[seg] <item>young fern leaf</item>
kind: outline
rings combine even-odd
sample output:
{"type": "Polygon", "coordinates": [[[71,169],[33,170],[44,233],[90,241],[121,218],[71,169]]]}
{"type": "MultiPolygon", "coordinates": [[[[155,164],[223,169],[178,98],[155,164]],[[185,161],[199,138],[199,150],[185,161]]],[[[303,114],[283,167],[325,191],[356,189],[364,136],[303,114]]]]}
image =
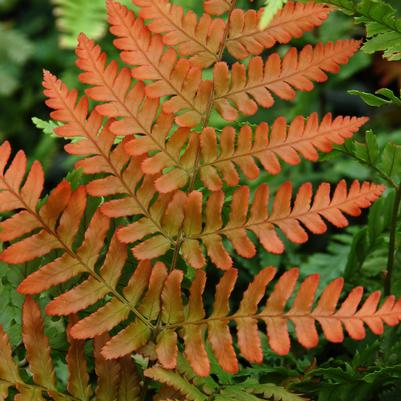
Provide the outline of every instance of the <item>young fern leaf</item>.
{"type": "Polygon", "coordinates": [[[55,5],[54,11],[57,16],[57,26],[61,32],[60,39],[60,47],[74,48],[76,45],[76,38],[80,32],[85,32],[90,36],[96,39],[100,39],[106,31],[104,4],[103,0],[95,0],[88,2],[77,0],[51,0],[55,5]]]}
{"type": "MultiPolygon", "coordinates": [[[[44,332],[44,321],[38,303],[28,296],[24,303],[22,321],[23,341],[26,351],[26,357],[29,367],[24,375],[20,375],[18,366],[12,357],[12,350],[8,342],[7,336],[0,326],[0,364],[1,396],[6,399],[10,388],[15,388],[18,394],[15,399],[45,400],[45,395],[56,401],[72,399],[83,401],[89,401],[94,391],[89,382],[88,368],[84,350],[84,342],[69,337],[69,329],[77,318],[71,315],[67,332],[69,346],[67,354],[67,364],[68,372],[67,393],[60,392],[57,388],[56,378],[48,340],[44,332]],[[27,375],[31,375],[33,383],[23,380],[27,375]]],[[[97,384],[95,389],[96,399],[100,401],[125,400],[124,393],[132,395],[131,401],[139,401],[141,389],[138,376],[132,360],[124,359],[117,361],[107,361],[100,355],[99,351],[108,337],[103,336],[95,339],[95,368],[97,379],[97,384]],[[124,378],[125,374],[124,369],[131,373],[129,385],[124,378]],[[123,396],[118,398],[119,393],[123,396]]]]}
{"type": "Polygon", "coordinates": [[[258,305],[264,296],[267,286],[274,278],[276,270],[270,267],[261,271],[250,285],[244,295],[238,310],[230,314],[229,299],[237,278],[237,269],[226,271],[216,288],[215,300],[212,313],[207,318],[203,305],[202,298],[206,277],[204,271],[198,271],[191,287],[189,300],[184,312],[182,301],[177,299],[177,291],[183,278],[183,272],[176,270],[169,274],[162,295],[162,330],[158,338],[157,349],[160,363],[169,369],[176,364],[176,345],[174,339],[177,335],[184,339],[184,352],[196,374],[203,376],[209,375],[210,365],[205,346],[204,331],[207,330],[207,337],[213,352],[222,368],[231,373],[237,373],[238,363],[233,346],[229,323],[234,322],[237,328],[238,346],[243,357],[252,363],[260,363],[264,357],[258,332],[258,322],[263,322],[266,327],[271,349],[280,355],[286,355],[290,350],[290,340],[288,324],[291,321],[295,328],[295,336],[300,344],[307,348],[315,347],[318,342],[316,322],[322,327],[324,337],[331,342],[337,343],[344,341],[344,329],[352,339],[360,340],[365,337],[364,324],[376,335],[382,334],[384,323],[391,326],[397,325],[401,319],[401,300],[397,301],[390,295],[379,308],[380,292],[373,293],[361,304],[363,292],[362,287],[357,287],[351,291],[341,305],[337,306],[343,287],[343,279],[337,279],[327,286],[314,307],[315,296],[319,280],[319,275],[310,276],[303,281],[290,307],[286,307],[289,299],[293,293],[299,274],[299,269],[291,269],[280,277],[272,292],[267,298],[265,306],[259,309],[258,305]],[[165,341],[166,336],[171,340],[165,341]]]}

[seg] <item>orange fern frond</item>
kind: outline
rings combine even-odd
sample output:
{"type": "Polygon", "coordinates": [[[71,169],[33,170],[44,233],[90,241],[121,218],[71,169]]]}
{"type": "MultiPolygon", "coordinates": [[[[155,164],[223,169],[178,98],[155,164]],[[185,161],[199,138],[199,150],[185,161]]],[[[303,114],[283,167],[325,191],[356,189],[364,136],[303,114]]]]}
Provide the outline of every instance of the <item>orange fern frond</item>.
{"type": "Polygon", "coordinates": [[[202,194],[195,192],[189,195],[189,199],[193,199],[197,207],[192,207],[185,216],[184,227],[185,233],[182,250],[183,256],[189,265],[199,269],[205,264],[201,244],[205,247],[208,255],[213,263],[221,269],[230,269],[232,265],[232,260],[223,243],[223,236],[231,243],[234,249],[241,257],[252,258],[256,252],[255,246],[248,237],[247,230],[252,231],[266,250],[272,253],[282,253],[285,246],[275,230],[280,229],[286,238],[295,243],[304,243],[309,239],[305,228],[316,234],[320,234],[326,231],[327,227],[322,217],[338,228],[347,226],[348,222],[344,215],[356,216],[361,213],[361,208],[366,208],[381,195],[384,189],[382,186],[365,182],[361,184],[355,180],[348,190],[345,181],[341,181],[330,198],[330,185],[326,183],[320,185],[312,201],[312,187],[310,183],[303,184],[298,191],[293,206],[291,206],[292,188],[288,182],[279,188],[274,197],[271,214],[269,211],[269,187],[264,184],[258,187],[250,204],[250,195],[248,187],[241,187],[234,192],[231,203],[231,210],[227,223],[223,225],[222,210],[224,203],[224,193],[220,191],[215,192],[210,195],[205,208],[206,226],[193,225],[185,231],[185,223],[201,219],[202,213],[202,194]]]}
{"type": "MultiPolygon", "coordinates": [[[[0,227],[3,241],[13,241],[13,243],[0,253],[0,260],[10,264],[18,264],[30,261],[49,254],[52,250],[59,249],[62,255],[46,263],[20,283],[18,291],[25,294],[37,294],[83,273],[89,274],[89,278],[70,291],[67,296],[61,295],[49,304],[49,311],[54,314],[73,313],[95,303],[111,292],[119,303],[126,306],[131,311],[129,302],[119,295],[115,288],[119,279],[127,257],[126,246],[120,243],[114,234],[104,258],[101,252],[105,246],[106,238],[110,225],[110,220],[98,209],[91,219],[80,244],[75,243],[78,236],[82,218],[86,208],[86,192],[83,186],[72,192],[70,184],[64,180],[50,195],[46,201],[37,212],[36,205],[30,204],[38,189],[29,193],[25,190],[31,186],[32,174],[28,176],[21,188],[21,180],[25,173],[23,165],[26,156],[21,152],[17,155],[4,174],[4,168],[8,161],[10,150],[8,143],[4,143],[0,149],[0,180],[3,211],[21,210],[19,213],[1,222],[0,227]],[[100,258],[102,262],[99,270],[95,269],[100,258]]],[[[152,198],[152,194],[144,187],[142,196],[152,198]]],[[[157,212],[157,202],[151,207],[157,212]]],[[[156,243],[157,237],[153,237],[152,244],[156,243]]],[[[139,314],[134,307],[133,312],[139,314]]],[[[147,248],[142,243],[142,249],[147,248]]]]}
{"type": "Polygon", "coordinates": [[[177,270],[171,273],[167,279],[162,294],[162,329],[157,341],[156,348],[160,363],[165,367],[170,369],[176,365],[177,343],[177,333],[184,341],[184,353],[197,375],[208,376],[211,368],[205,346],[205,330],[213,352],[222,368],[230,373],[236,373],[238,369],[237,357],[233,347],[233,340],[229,324],[233,321],[237,330],[238,345],[242,356],[250,362],[259,363],[264,359],[259,334],[258,321],[265,324],[271,350],[280,355],[287,355],[290,351],[289,321],[296,327],[294,335],[303,347],[312,348],[318,344],[317,323],[321,326],[325,339],[337,343],[344,341],[344,329],[349,336],[355,340],[362,340],[365,336],[365,324],[376,335],[383,334],[384,324],[391,326],[399,324],[401,317],[401,300],[396,301],[394,296],[388,297],[379,308],[380,291],[372,293],[362,304],[363,287],[355,287],[340,305],[338,305],[344,282],[341,278],[335,280],[326,287],[315,304],[316,293],[319,281],[319,274],[307,277],[301,284],[291,305],[287,307],[290,298],[293,294],[299,275],[299,269],[292,269],[283,274],[276,283],[273,290],[267,297],[265,306],[259,307],[261,300],[265,297],[267,285],[272,281],[276,273],[276,269],[269,267],[261,271],[250,284],[244,294],[238,310],[230,312],[229,299],[234,288],[238,273],[235,268],[225,272],[216,288],[215,299],[212,311],[207,318],[203,303],[202,296],[206,281],[206,274],[202,271],[198,271],[192,284],[184,318],[184,310],[183,301],[176,296],[180,291],[183,273],[177,270]]]}
{"type": "Polygon", "coordinates": [[[264,12],[263,8],[258,11],[252,10],[244,11],[240,9],[234,9],[230,17],[229,33],[226,44],[228,51],[237,59],[241,60],[251,55],[258,56],[266,49],[273,47],[277,42],[283,44],[287,43],[293,38],[299,38],[306,32],[321,25],[327,18],[331,10],[329,6],[312,2],[304,3],[300,3],[288,2],[275,16],[267,28],[261,31],[259,27],[260,19],[264,12]]]}
{"type": "MultiPolygon", "coordinates": [[[[195,268],[202,268],[206,263],[201,243],[205,247],[208,255],[213,263],[221,269],[231,269],[232,260],[223,243],[223,237],[232,243],[234,250],[243,257],[250,258],[255,255],[256,249],[246,232],[252,231],[266,250],[272,253],[282,253],[285,246],[275,230],[279,229],[292,242],[300,244],[308,241],[307,229],[316,234],[321,234],[328,230],[323,218],[338,228],[348,226],[348,221],[344,215],[357,216],[361,213],[361,209],[369,207],[383,192],[384,186],[363,182],[354,181],[348,191],[345,181],[341,181],[330,196],[331,189],[328,183],[321,184],[313,198],[311,183],[301,185],[292,207],[292,185],[288,182],[280,187],[274,196],[271,213],[269,213],[269,187],[264,184],[257,188],[252,202],[250,202],[250,189],[245,186],[238,188],[232,195],[231,210],[227,223],[223,224],[222,214],[225,198],[223,191],[217,191],[210,194],[205,207],[205,226],[202,225],[203,194],[195,190],[188,195],[178,191],[158,209],[159,221],[163,231],[172,243],[182,242],[182,256],[189,265],[195,268]],[[178,238],[182,226],[182,238],[178,238]]],[[[140,260],[148,259],[163,255],[170,249],[167,239],[157,233],[155,237],[145,238],[155,232],[154,227],[143,218],[117,230],[118,239],[124,243],[136,243],[141,240],[146,239],[132,248],[133,255],[140,260]]]]}
{"type": "Polygon", "coordinates": [[[202,67],[208,67],[219,59],[218,57],[224,37],[225,29],[225,24],[223,20],[219,18],[212,19],[208,14],[202,15],[199,20],[196,14],[192,11],[185,12],[183,8],[166,0],[133,0],[134,4],[140,7],[140,16],[145,20],[151,21],[148,25],[150,30],[155,33],[162,33],[164,43],[170,46],[176,46],[180,54],[185,57],[190,57],[190,61],[195,65],[202,67]]]}
{"type": "Polygon", "coordinates": [[[340,40],[334,43],[330,42],[324,45],[320,43],[314,47],[307,45],[300,51],[294,48],[290,49],[282,60],[277,53],[270,55],[265,62],[259,57],[252,58],[247,67],[239,63],[234,64],[231,73],[225,62],[220,62],[215,65],[214,70],[215,93],[214,100],[215,107],[224,119],[231,121],[238,119],[238,111],[250,116],[256,113],[258,105],[267,108],[271,107],[274,103],[273,93],[280,98],[286,100],[293,100],[297,94],[294,89],[302,91],[309,91],[313,89],[313,82],[323,82],[327,80],[326,72],[336,73],[339,69],[339,65],[347,63],[349,59],[360,46],[360,42],[355,40],[340,40]]]}
{"type": "MultiPolygon", "coordinates": [[[[395,326],[401,321],[401,302],[390,295],[379,308],[380,292],[374,292],[361,304],[363,293],[362,287],[354,288],[341,305],[337,306],[343,287],[343,279],[336,279],[326,287],[314,306],[319,275],[310,276],[302,282],[290,308],[287,304],[295,289],[299,274],[299,269],[292,269],[281,276],[267,299],[264,307],[258,306],[266,294],[266,288],[276,275],[276,269],[270,267],[263,270],[257,275],[244,294],[238,310],[230,312],[229,299],[237,280],[237,269],[231,269],[224,274],[216,288],[215,299],[212,311],[207,316],[203,303],[203,293],[206,282],[206,274],[202,271],[197,271],[191,286],[187,305],[178,294],[182,293],[181,286],[184,272],[176,270],[167,275],[166,267],[159,263],[152,268],[146,264],[140,264],[135,272],[138,287],[130,289],[132,302],[140,302],[142,314],[154,322],[161,312],[159,334],[156,340],[156,354],[161,365],[168,369],[175,368],[178,352],[177,343],[179,338],[183,338],[185,355],[197,375],[206,376],[210,373],[210,362],[205,346],[205,331],[213,352],[222,368],[231,373],[237,373],[238,364],[229,323],[233,322],[237,328],[238,346],[243,357],[252,363],[261,363],[263,358],[258,323],[262,322],[266,325],[270,348],[281,356],[290,352],[289,321],[295,326],[295,336],[301,345],[307,348],[315,347],[318,342],[316,323],[320,325],[327,340],[337,343],[344,341],[344,329],[352,339],[360,340],[365,337],[365,324],[376,335],[383,334],[384,324],[395,326]]],[[[105,343],[100,353],[107,359],[114,359],[138,350],[151,339],[151,330],[137,319],[105,343]]],[[[116,325],[121,318],[118,308],[110,303],[101,309],[78,322],[71,328],[71,334],[78,338],[92,337],[116,325]]]]}
{"type": "Polygon", "coordinates": [[[240,178],[237,172],[236,167],[243,172],[246,178],[250,180],[255,179],[259,176],[259,168],[255,161],[259,161],[263,167],[271,174],[278,174],[281,170],[280,159],[291,165],[298,165],[301,161],[300,155],[311,161],[318,161],[318,151],[325,152],[331,152],[333,144],[342,144],[346,138],[350,138],[366,122],[368,118],[344,117],[338,117],[333,120],[331,113],[326,114],[319,124],[317,113],[313,113],[306,121],[301,115],[295,118],[288,127],[285,120],[282,116],[275,120],[271,127],[266,123],[262,123],[253,131],[250,126],[243,126],[237,135],[232,127],[225,127],[218,138],[213,128],[206,128],[201,134],[200,139],[202,160],[200,164],[200,177],[205,186],[212,191],[221,190],[223,183],[220,175],[229,186],[238,185],[240,178]]]}
{"type": "Polygon", "coordinates": [[[200,135],[184,133],[180,130],[171,135],[166,145],[180,161],[177,166],[153,145],[147,140],[143,138],[135,138],[127,142],[125,149],[129,155],[137,155],[152,151],[152,156],[146,157],[142,163],[142,169],[145,174],[153,174],[162,173],[165,168],[170,170],[155,180],[155,188],[162,193],[173,191],[186,185],[192,173],[191,169],[195,161],[197,150],[200,142],[200,160],[199,165],[200,177],[204,185],[211,191],[221,190],[224,182],[231,186],[238,185],[240,180],[237,170],[241,171],[249,181],[255,179],[259,176],[259,170],[256,160],[271,174],[278,174],[281,170],[280,159],[291,165],[299,164],[302,156],[311,161],[318,161],[318,151],[325,152],[331,152],[333,144],[342,144],[346,138],[350,138],[366,122],[368,118],[344,117],[339,116],[334,119],[330,113],[326,114],[319,123],[317,112],[305,119],[301,116],[296,117],[288,127],[283,117],[277,118],[270,128],[267,123],[262,123],[253,130],[250,126],[244,125],[237,134],[233,127],[224,127],[221,134],[217,135],[215,130],[209,127],[204,129],[200,135]],[[179,156],[179,149],[185,149],[179,156]],[[141,144],[146,141],[146,148],[141,144]]]}
{"type": "MultiPolygon", "coordinates": [[[[84,319],[74,321],[70,329],[71,336],[75,339],[93,338],[107,332],[128,319],[132,312],[137,318],[132,324],[108,341],[105,347],[112,347],[115,342],[121,344],[120,339],[124,339],[134,331],[136,338],[135,342],[128,342],[125,347],[133,347],[127,352],[120,355],[124,355],[145,345],[149,341],[153,326],[152,322],[157,318],[160,308],[158,304],[164,281],[167,274],[165,266],[157,262],[153,268],[149,261],[141,262],[120,295],[114,288],[120,277],[122,268],[125,264],[126,254],[124,246],[114,240],[106,257],[106,261],[98,275],[96,284],[90,277],[77,286],[52,300],[45,309],[48,315],[67,315],[82,310],[105,297],[109,292],[113,297],[84,319]]],[[[43,268],[25,278],[18,291],[26,293],[33,293],[41,290],[37,284],[45,279],[43,268]]],[[[56,284],[54,279],[52,285],[56,284]]]]}

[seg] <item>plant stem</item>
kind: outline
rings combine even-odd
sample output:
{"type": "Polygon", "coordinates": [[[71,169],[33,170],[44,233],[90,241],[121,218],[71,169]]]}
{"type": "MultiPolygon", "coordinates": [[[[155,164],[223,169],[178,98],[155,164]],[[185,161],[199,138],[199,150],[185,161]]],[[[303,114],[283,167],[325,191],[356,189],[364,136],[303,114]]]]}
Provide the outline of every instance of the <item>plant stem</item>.
{"type": "Polygon", "coordinates": [[[384,294],[388,296],[391,292],[392,278],[394,269],[396,248],[396,235],[398,215],[399,210],[401,202],[401,185],[399,185],[396,191],[396,196],[394,201],[391,221],[390,232],[389,250],[388,254],[387,269],[387,273],[385,278],[384,289],[384,294]]]}

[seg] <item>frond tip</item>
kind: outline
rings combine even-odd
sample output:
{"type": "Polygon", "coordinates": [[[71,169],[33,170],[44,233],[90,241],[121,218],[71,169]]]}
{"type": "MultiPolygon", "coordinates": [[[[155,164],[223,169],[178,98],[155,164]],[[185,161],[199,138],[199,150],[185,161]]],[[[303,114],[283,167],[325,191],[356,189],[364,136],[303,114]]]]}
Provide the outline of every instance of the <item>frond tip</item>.
{"type": "Polygon", "coordinates": [[[233,346],[233,339],[229,325],[232,321],[236,327],[239,350],[244,358],[253,363],[260,363],[263,358],[261,342],[259,335],[259,323],[263,323],[266,327],[270,348],[278,354],[283,355],[290,353],[289,321],[294,326],[296,339],[305,348],[315,347],[319,340],[316,323],[320,325],[325,339],[337,343],[344,341],[344,331],[354,340],[362,340],[365,336],[365,324],[376,335],[383,334],[384,324],[395,327],[401,320],[401,300],[396,301],[395,297],[390,296],[380,305],[380,292],[374,292],[362,302],[363,287],[355,287],[340,305],[338,305],[345,280],[339,278],[329,284],[315,303],[316,292],[319,281],[319,274],[307,277],[300,285],[293,302],[287,306],[289,300],[294,292],[299,275],[299,269],[295,268],[284,273],[277,281],[264,306],[258,307],[264,297],[267,285],[275,278],[276,269],[269,267],[261,271],[254,279],[244,294],[238,310],[230,312],[229,299],[235,285],[238,273],[235,268],[225,272],[216,288],[215,299],[212,312],[207,318],[203,305],[202,296],[206,281],[206,274],[202,271],[197,271],[195,279],[192,284],[188,303],[185,307],[186,312],[185,319],[183,301],[176,298],[184,273],[174,270],[166,280],[162,295],[162,316],[163,328],[158,338],[157,351],[160,363],[168,369],[176,365],[176,331],[184,342],[184,353],[196,373],[201,376],[207,376],[210,371],[210,364],[205,345],[205,330],[213,352],[222,368],[231,373],[236,373],[238,369],[237,358],[233,346]]]}

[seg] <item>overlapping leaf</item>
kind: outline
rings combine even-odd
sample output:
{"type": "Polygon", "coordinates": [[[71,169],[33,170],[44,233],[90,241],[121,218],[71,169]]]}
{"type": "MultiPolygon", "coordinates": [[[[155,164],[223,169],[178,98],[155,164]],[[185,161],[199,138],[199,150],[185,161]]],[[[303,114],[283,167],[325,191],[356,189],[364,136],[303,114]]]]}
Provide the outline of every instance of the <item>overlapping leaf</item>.
{"type": "MultiPolygon", "coordinates": [[[[93,392],[92,387],[89,383],[88,368],[84,350],[84,341],[74,339],[68,336],[69,346],[67,354],[68,378],[67,388],[68,393],[62,393],[56,387],[56,379],[48,339],[44,332],[44,321],[38,304],[32,298],[27,297],[23,307],[23,317],[22,321],[23,341],[26,351],[26,358],[29,365],[29,373],[32,377],[33,383],[25,382],[19,373],[18,364],[12,359],[12,351],[6,335],[0,327],[0,379],[3,383],[1,396],[6,398],[10,388],[15,388],[18,394],[15,399],[43,400],[45,394],[55,401],[61,401],[72,397],[77,400],[86,401],[90,399],[93,392]]],[[[124,400],[124,396],[117,398],[120,393],[132,394],[132,401],[138,400],[141,389],[134,364],[130,358],[119,361],[107,361],[100,355],[99,351],[107,339],[107,335],[95,338],[95,366],[97,378],[96,395],[97,400],[108,401],[112,399],[124,400]],[[129,384],[125,381],[123,369],[126,368],[132,375],[129,384]],[[110,394],[111,398],[107,398],[110,394]]],[[[71,316],[69,326],[73,324],[76,318],[71,316]]]]}

